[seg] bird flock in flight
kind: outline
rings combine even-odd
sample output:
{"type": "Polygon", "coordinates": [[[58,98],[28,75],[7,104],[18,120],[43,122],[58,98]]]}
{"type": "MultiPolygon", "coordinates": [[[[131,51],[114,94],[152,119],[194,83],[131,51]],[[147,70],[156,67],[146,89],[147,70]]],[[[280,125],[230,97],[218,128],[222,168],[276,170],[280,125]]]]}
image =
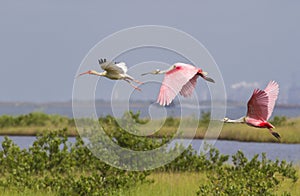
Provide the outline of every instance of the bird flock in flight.
{"type": "MultiPolygon", "coordinates": [[[[201,69],[189,64],[181,63],[176,63],[166,70],[161,70],[157,69],[148,73],[144,73],[141,75],[154,74],[152,75],[161,74],[165,74],[160,89],[157,101],[161,106],[166,106],[170,104],[178,94],[179,94],[185,97],[190,97],[193,93],[199,76],[209,82],[216,83],[213,79],[207,76],[209,74],[201,69]]],[[[279,85],[274,81],[270,81],[266,88],[264,90],[254,89],[252,95],[247,104],[247,114],[239,119],[233,120],[225,117],[222,121],[228,123],[244,123],[250,126],[261,128],[267,128],[271,134],[279,140],[280,140],[280,134],[272,130],[274,127],[268,120],[272,114],[279,91],[279,85]]],[[[112,80],[123,80],[127,82],[135,89],[141,91],[139,87],[132,83],[140,84],[144,84],[127,74],[128,68],[124,62],[118,62],[106,61],[106,59],[98,59],[99,64],[104,71],[99,73],[99,72],[92,70],[79,74],[78,77],[87,74],[106,77],[112,80]]]]}

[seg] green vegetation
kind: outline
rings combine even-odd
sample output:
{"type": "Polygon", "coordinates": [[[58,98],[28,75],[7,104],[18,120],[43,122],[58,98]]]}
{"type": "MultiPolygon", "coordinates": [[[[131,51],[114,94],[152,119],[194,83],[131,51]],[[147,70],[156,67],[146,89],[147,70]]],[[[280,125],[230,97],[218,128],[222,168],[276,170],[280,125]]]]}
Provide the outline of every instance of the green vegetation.
{"type": "MultiPolygon", "coordinates": [[[[102,127],[104,127],[105,131],[109,134],[112,126],[111,122],[114,121],[114,126],[120,124],[123,128],[122,122],[125,122],[129,132],[135,134],[135,133],[130,131],[132,126],[136,126],[136,123],[143,125],[140,129],[138,128],[135,129],[136,133],[150,132],[154,134],[146,134],[150,137],[156,137],[163,138],[173,136],[176,132],[181,122],[186,122],[185,123],[185,130],[179,130],[185,132],[186,137],[192,137],[202,139],[206,134],[207,128],[210,121],[210,113],[202,112],[201,119],[196,119],[191,117],[187,117],[182,121],[178,118],[172,117],[168,117],[163,123],[159,120],[152,120],[151,122],[147,119],[139,119],[139,113],[135,114],[129,112],[124,114],[123,118],[117,121],[112,116],[100,117],[99,121],[102,127]],[[158,130],[153,131],[153,127],[162,127],[158,130]],[[194,127],[198,125],[195,136],[194,133],[194,127]]],[[[55,115],[48,115],[43,113],[35,112],[24,115],[16,116],[10,116],[6,115],[0,116],[0,135],[35,135],[55,129],[62,129],[67,128],[69,136],[77,136],[77,131],[74,120],[63,116],[55,115]]],[[[248,126],[244,124],[230,124],[228,123],[223,125],[223,127],[218,139],[227,140],[233,140],[251,142],[253,141],[258,142],[279,142],[268,131],[267,129],[261,129],[248,126]]],[[[289,119],[284,116],[275,116],[270,122],[276,127],[275,130],[281,134],[281,143],[300,143],[300,119],[289,119]]]]}
{"type": "Polygon", "coordinates": [[[47,126],[52,125],[50,126],[67,125],[74,125],[73,120],[69,119],[69,118],[58,115],[48,115],[44,113],[38,112],[34,112],[32,113],[27,114],[23,115],[15,116],[2,115],[0,118],[0,128],[15,127],[39,126],[47,126]]]}
{"type": "Polygon", "coordinates": [[[291,179],[294,184],[298,179],[296,175],[296,171],[291,164],[287,164],[283,161],[281,162],[277,161],[273,162],[269,160],[268,161],[263,153],[261,162],[258,159],[258,155],[254,156],[249,162],[241,151],[237,151],[236,155],[232,156],[233,161],[233,165],[221,167],[216,168],[213,172],[209,172],[208,177],[209,183],[202,185],[197,193],[199,195],[267,195],[273,195],[274,189],[280,182],[281,180],[283,181],[284,177],[291,179]],[[278,175],[280,177],[275,177],[278,175]]]}
{"type": "MultiPolygon", "coordinates": [[[[115,168],[98,159],[91,153],[90,149],[100,151],[102,159],[106,156],[113,156],[113,154],[105,151],[104,139],[98,130],[87,130],[85,136],[90,140],[89,149],[84,144],[81,138],[77,137],[75,143],[70,143],[67,138],[69,133],[66,129],[47,131],[38,135],[32,146],[27,149],[22,149],[5,136],[0,153],[0,195],[10,195],[24,193],[28,195],[154,195],[250,195],[300,195],[299,176],[299,168],[283,161],[272,161],[267,159],[265,154],[255,156],[249,160],[239,151],[231,157],[221,154],[214,148],[209,148],[208,154],[198,154],[190,147],[186,149],[175,159],[167,164],[149,171],[128,171],[115,168]],[[230,158],[233,163],[228,163],[230,158]]],[[[138,114],[130,112],[124,115],[120,122],[110,116],[104,117],[99,119],[109,139],[122,147],[138,151],[154,149],[169,141],[171,137],[165,136],[161,138],[151,137],[143,137],[132,134],[140,132],[136,123],[146,125],[148,120],[140,119],[138,114]]],[[[131,162],[133,168],[141,168],[146,162],[151,161],[151,157],[144,157],[140,160],[136,161],[125,155],[120,157],[122,162],[131,162]]],[[[166,150],[159,159],[164,160],[183,147],[177,145],[172,149],[166,150]]],[[[168,122],[176,123],[176,118],[168,122]]],[[[52,120],[46,119],[47,124],[52,120]]]]}
{"type": "Polygon", "coordinates": [[[127,188],[146,181],[145,179],[149,172],[131,172],[117,169],[102,162],[94,156],[83,144],[82,140],[78,137],[75,144],[68,143],[68,138],[64,130],[50,132],[37,138],[37,139],[29,149],[21,149],[6,136],[2,144],[2,151],[0,151],[0,185],[5,193],[7,190],[21,193],[25,190],[59,193],[61,195],[77,195],[94,194],[98,195],[113,194],[117,191],[127,188]]]}
{"type": "MultiPolygon", "coordinates": [[[[278,193],[287,195],[291,191],[300,193],[297,169],[284,161],[270,161],[262,154],[262,160],[258,160],[258,155],[254,156],[251,160],[247,160],[242,152],[237,152],[232,158],[233,164],[225,163],[229,160],[229,155],[221,155],[217,149],[211,148],[207,155],[199,155],[190,147],[183,152],[178,158],[166,165],[150,171],[127,171],[114,168],[97,159],[83,144],[79,136],[74,144],[68,142],[66,130],[48,132],[39,136],[29,149],[21,149],[6,136],[2,144],[2,149],[0,153],[0,192],[6,195],[24,193],[32,194],[61,195],[138,195],[162,194],[167,195],[172,193],[172,195],[192,194],[205,195],[246,195],[250,194],[271,195],[278,193]]],[[[156,146],[157,142],[148,141],[144,146],[138,147],[137,142],[138,138],[131,138],[124,146],[141,150],[145,147],[156,146]]],[[[117,136],[113,136],[121,142],[124,138],[117,136]]]]}
{"type": "Polygon", "coordinates": [[[270,122],[272,125],[277,126],[282,126],[286,124],[287,122],[287,118],[284,116],[275,116],[270,122]]]}
{"type": "MultiPolygon", "coordinates": [[[[159,173],[155,172],[151,174],[146,178],[155,181],[152,183],[148,183],[142,184],[133,188],[129,189],[124,195],[137,196],[141,195],[148,196],[158,195],[163,196],[167,196],[171,195],[173,196],[192,195],[196,195],[200,191],[200,187],[204,186],[209,184],[209,172],[179,172],[171,173],[167,172],[159,173]]],[[[300,194],[300,181],[295,182],[291,179],[286,179],[281,181],[277,187],[273,189],[274,191],[272,195],[295,195],[295,196],[300,194]]],[[[202,193],[202,195],[213,195],[213,189],[206,194],[202,193]]],[[[228,195],[223,192],[218,193],[214,195],[228,195]]],[[[298,176],[300,173],[299,168],[297,171],[298,176]]],[[[253,193],[248,195],[257,195],[253,193]]]]}
{"type": "MultiPolygon", "coordinates": [[[[278,142],[275,137],[272,136],[267,129],[261,129],[252,127],[242,124],[231,124],[227,123],[229,124],[224,124],[222,131],[218,139],[234,140],[252,142],[250,141],[259,142],[278,142]]],[[[270,122],[275,126],[274,130],[280,134],[281,138],[280,143],[300,143],[300,118],[292,119],[288,119],[284,117],[275,116],[270,122]]]]}
{"type": "Polygon", "coordinates": [[[139,185],[124,192],[120,195],[131,196],[141,196],[139,195],[148,196],[157,196],[155,195],[164,196],[189,196],[196,195],[200,185],[208,181],[205,172],[173,172],[175,173],[167,172],[152,172],[147,178],[153,181],[153,183],[146,183],[139,185]]]}
{"type": "Polygon", "coordinates": [[[55,129],[59,129],[68,128],[68,135],[73,136],[77,134],[75,126],[74,120],[67,117],[62,116],[58,115],[49,115],[44,113],[38,112],[35,112],[23,115],[15,116],[4,115],[0,116],[0,135],[36,135],[45,131],[55,129]]]}

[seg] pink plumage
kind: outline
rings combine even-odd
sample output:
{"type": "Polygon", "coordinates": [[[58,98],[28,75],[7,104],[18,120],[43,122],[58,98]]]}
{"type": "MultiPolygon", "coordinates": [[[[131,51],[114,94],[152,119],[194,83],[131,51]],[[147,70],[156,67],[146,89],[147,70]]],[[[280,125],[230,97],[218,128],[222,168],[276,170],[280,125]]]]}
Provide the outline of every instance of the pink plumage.
{"type": "Polygon", "coordinates": [[[166,72],[164,79],[161,86],[157,101],[160,105],[169,105],[176,96],[179,93],[185,97],[191,96],[195,88],[198,76],[197,73],[202,73],[202,70],[191,65],[182,63],[178,63],[174,64],[174,69],[170,70],[171,71],[166,72]]]}
{"type": "Polygon", "coordinates": [[[270,81],[265,90],[263,90],[255,89],[247,105],[248,107],[247,114],[245,120],[245,121],[248,125],[260,128],[267,128],[273,136],[274,135],[278,140],[280,137],[280,135],[271,129],[275,127],[270,123],[266,121],[271,117],[278,95],[279,91],[279,85],[274,81],[270,81]]]}
{"type": "Polygon", "coordinates": [[[275,127],[272,124],[267,121],[271,116],[278,96],[279,90],[279,85],[274,81],[270,81],[267,86],[264,90],[256,89],[254,90],[252,95],[248,102],[247,107],[247,115],[238,119],[234,120],[232,120],[228,118],[224,118],[224,122],[235,123],[246,123],[251,126],[259,128],[267,128],[273,136],[277,138],[278,139],[280,139],[280,135],[276,132],[271,129],[275,127]]]}
{"type": "Polygon", "coordinates": [[[276,101],[279,93],[279,86],[275,81],[271,81],[268,85],[264,91],[268,94],[269,99],[268,106],[268,113],[267,120],[271,117],[275,104],[276,101]]]}
{"type": "Polygon", "coordinates": [[[184,85],[179,93],[181,93],[179,94],[185,97],[190,97],[192,94],[195,88],[199,75],[195,75],[194,77],[189,80],[189,82],[188,82],[184,85]]]}
{"type": "Polygon", "coordinates": [[[272,114],[278,95],[279,91],[279,87],[277,83],[275,81],[271,81],[264,90],[255,89],[248,103],[247,117],[258,120],[259,121],[267,121],[270,117],[272,114]]]}

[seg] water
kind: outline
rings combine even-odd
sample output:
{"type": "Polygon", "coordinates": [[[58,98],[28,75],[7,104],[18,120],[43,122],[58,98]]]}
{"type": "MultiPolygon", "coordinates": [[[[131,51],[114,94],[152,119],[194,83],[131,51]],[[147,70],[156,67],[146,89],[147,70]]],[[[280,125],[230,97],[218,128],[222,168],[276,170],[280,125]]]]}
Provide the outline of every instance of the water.
{"type": "MultiPolygon", "coordinates": [[[[278,159],[279,160],[285,160],[289,162],[292,162],[296,164],[300,164],[300,144],[288,144],[268,143],[242,142],[230,141],[226,141],[218,140],[214,146],[219,150],[221,154],[226,154],[231,155],[235,154],[240,149],[249,160],[256,154],[266,153],[268,159],[274,160],[278,159]]],[[[16,144],[22,149],[30,147],[36,138],[33,136],[9,136],[14,142],[16,144]]],[[[203,140],[196,139],[191,142],[193,148],[198,152],[203,140]]],[[[75,143],[75,138],[70,136],[68,142],[75,143]]],[[[4,140],[4,136],[0,136],[0,144],[4,140]]]]}
{"type": "MultiPolygon", "coordinates": [[[[290,144],[268,143],[246,142],[231,141],[217,140],[214,146],[219,150],[221,154],[226,154],[231,155],[235,154],[238,150],[241,150],[245,155],[248,159],[252,158],[255,154],[259,154],[266,153],[267,158],[273,160],[284,160],[298,164],[300,164],[300,144],[290,144]]],[[[192,145],[194,149],[199,150],[199,148],[201,144],[201,140],[196,140],[192,142],[192,145]]]]}

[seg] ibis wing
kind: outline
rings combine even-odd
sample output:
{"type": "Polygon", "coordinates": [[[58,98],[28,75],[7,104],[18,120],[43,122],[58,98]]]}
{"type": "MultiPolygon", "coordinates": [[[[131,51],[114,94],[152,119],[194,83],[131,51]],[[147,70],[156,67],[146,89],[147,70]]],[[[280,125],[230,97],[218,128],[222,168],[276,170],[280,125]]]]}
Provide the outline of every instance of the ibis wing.
{"type": "Polygon", "coordinates": [[[274,81],[270,81],[268,85],[267,86],[264,91],[265,91],[266,94],[267,92],[268,100],[268,111],[267,120],[271,117],[275,104],[276,101],[279,93],[279,85],[274,81]]]}
{"type": "Polygon", "coordinates": [[[108,67],[112,64],[115,64],[113,62],[107,61],[102,61],[102,63],[100,65],[103,70],[107,71],[108,67]]]}
{"type": "Polygon", "coordinates": [[[127,68],[125,63],[123,62],[116,64],[113,62],[105,62],[100,64],[101,68],[106,71],[112,73],[123,74],[127,72],[127,68]]]}
{"type": "Polygon", "coordinates": [[[121,63],[117,63],[116,66],[123,70],[123,73],[125,73],[129,70],[128,69],[125,63],[125,62],[119,62],[121,63]]]}
{"type": "Polygon", "coordinates": [[[182,88],[180,92],[181,95],[185,97],[187,97],[191,96],[195,88],[199,75],[194,75],[194,77],[185,84],[182,88]]]}
{"type": "Polygon", "coordinates": [[[166,73],[161,87],[160,90],[157,101],[160,105],[169,105],[176,96],[181,90],[183,86],[187,84],[189,80],[195,76],[198,70],[198,69],[193,66],[183,66],[179,65],[175,68],[171,70],[166,73]]]}

